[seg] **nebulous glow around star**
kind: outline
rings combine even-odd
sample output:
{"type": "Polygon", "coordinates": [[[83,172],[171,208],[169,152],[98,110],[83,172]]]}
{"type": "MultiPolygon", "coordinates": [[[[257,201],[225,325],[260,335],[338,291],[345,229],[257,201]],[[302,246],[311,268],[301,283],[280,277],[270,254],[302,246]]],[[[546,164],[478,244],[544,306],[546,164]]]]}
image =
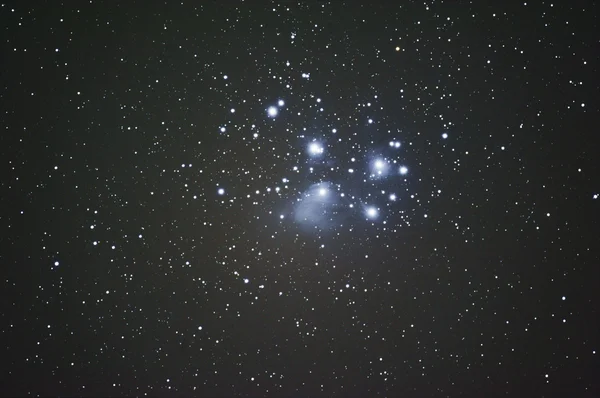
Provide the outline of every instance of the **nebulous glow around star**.
{"type": "Polygon", "coordinates": [[[366,210],[366,214],[368,218],[373,219],[377,217],[378,216],[378,212],[376,208],[374,207],[368,207],[366,210]]]}
{"type": "Polygon", "coordinates": [[[408,168],[405,166],[401,166],[399,170],[400,174],[402,175],[406,175],[408,172],[408,168]]]}
{"type": "Polygon", "coordinates": [[[371,172],[373,176],[378,177],[382,177],[386,175],[388,170],[388,166],[389,166],[387,161],[383,159],[375,159],[372,163],[371,168],[371,172]]]}
{"type": "Polygon", "coordinates": [[[297,201],[294,207],[293,215],[296,223],[304,228],[312,229],[316,227],[320,229],[328,229],[335,226],[334,214],[339,202],[339,198],[335,195],[330,194],[331,188],[331,184],[327,182],[321,182],[310,186],[297,201]]]}
{"type": "Polygon", "coordinates": [[[278,115],[278,111],[277,107],[273,106],[270,106],[267,111],[269,117],[276,117],[278,115]]]}
{"type": "Polygon", "coordinates": [[[308,151],[310,155],[314,156],[318,156],[322,154],[323,154],[324,150],[323,146],[317,142],[311,142],[308,147],[308,151]]]}

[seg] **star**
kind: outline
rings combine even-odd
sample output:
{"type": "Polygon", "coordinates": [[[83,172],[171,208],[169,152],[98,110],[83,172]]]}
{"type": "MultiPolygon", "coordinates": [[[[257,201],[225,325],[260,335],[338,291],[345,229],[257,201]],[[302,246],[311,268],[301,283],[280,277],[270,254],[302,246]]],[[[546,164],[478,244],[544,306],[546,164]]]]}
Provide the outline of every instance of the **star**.
{"type": "Polygon", "coordinates": [[[372,176],[377,177],[382,177],[386,174],[388,167],[388,163],[385,159],[377,158],[372,164],[372,171],[371,169],[372,176]]]}
{"type": "Polygon", "coordinates": [[[309,154],[313,156],[317,156],[323,154],[324,150],[324,148],[317,142],[311,142],[308,147],[309,154]]]}
{"type": "Polygon", "coordinates": [[[377,217],[378,213],[377,209],[374,207],[368,207],[366,210],[366,214],[368,218],[373,219],[377,217]]]}

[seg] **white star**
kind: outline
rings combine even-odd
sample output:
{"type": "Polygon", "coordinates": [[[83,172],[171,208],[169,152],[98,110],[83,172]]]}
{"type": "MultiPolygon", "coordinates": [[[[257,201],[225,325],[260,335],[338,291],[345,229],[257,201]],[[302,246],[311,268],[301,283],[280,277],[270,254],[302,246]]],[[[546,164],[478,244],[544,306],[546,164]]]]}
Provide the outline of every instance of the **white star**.
{"type": "Polygon", "coordinates": [[[268,116],[272,117],[276,117],[278,114],[278,109],[274,106],[270,106],[267,111],[268,115],[268,116]]]}
{"type": "Polygon", "coordinates": [[[400,167],[399,171],[401,175],[406,175],[408,172],[408,168],[404,166],[400,167]]]}
{"type": "Polygon", "coordinates": [[[366,211],[366,215],[370,218],[376,218],[378,214],[378,213],[377,209],[373,207],[368,207],[366,211]]]}
{"type": "Polygon", "coordinates": [[[373,162],[372,167],[372,172],[375,176],[380,177],[387,173],[388,163],[386,160],[381,159],[377,159],[373,162]]]}
{"type": "Polygon", "coordinates": [[[309,145],[308,150],[311,155],[315,156],[323,154],[324,150],[322,146],[319,143],[315,142],[311,142],[309,145]]]}

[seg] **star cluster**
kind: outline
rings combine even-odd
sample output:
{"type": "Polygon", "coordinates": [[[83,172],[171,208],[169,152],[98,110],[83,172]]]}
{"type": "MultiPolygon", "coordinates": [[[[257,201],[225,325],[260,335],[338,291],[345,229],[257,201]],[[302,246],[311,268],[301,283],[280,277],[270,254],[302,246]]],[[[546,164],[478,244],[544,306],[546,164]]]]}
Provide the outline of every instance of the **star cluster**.
{"type": "Polygon", "coordinates": [[[600,397],[598,378],[598,286],[600,198],[595,131],[600,123],[598,97],[597,5],[592,2],[308,2],[169,2],[163,7],[133,1],[110,3],[15,2],[0,4],[3,31],[2,116],[0,202],[2,279],[0,315],[2,391],[5,396],[398,397],[600,397]]]}
{"type": "MultiPolygon", "coordinates": [[[[356,150],[336,140],[337,128],[330,132],[313,131],[319,137],[308,140],[306,147],[306,157],[298,159],[300,166],[293,166],[291,171],[298,175],[294,180],[298,192],[297,197],[286,198],[294,202],[294,206],[286,206],[279,203],[274,207],[283,208],[290,208],[296,222],[307,227],[312,227],[319,232],[349,226],[350,229],[358,219],[369,220],[381,219],[379,209],[371,202],[402,201],[396,194],[386,194],[390,190],[403,191],[408,193],[408,182],[404,177],[408,172],[408,168],[401,164],[402,157],[398,149],[402,146],[399,140],[390,141],[389,150],[381,145],[361,150],[356,150]],[[311,183],[307,175],[314,175],[318,183],[311,183]],[[345,147],[340,151],[335,151],[333,146],[345,147]],[[302,187],[308,185],[305,191],[301,191],[302,187]]],[[[387,208],[386,213],[389,217],[403,213],[402,206],[387,208]]],[[[273,116],[276,112],[275,108],[269,108],[269,116],[273,116]]],[[[307,141],[303,134],[297,142],[307,141]]],[[[410,206],[407,193],[405,198],[407,203],[406,207],[410,206]]],[[[280,209],[274,209],[273,213],[281,213],[280,209]]],[[[381,221],[386,223],[387,217],[382,217],[381,221]]],[[[285,112],[294,112],[290,108],[285,112]]],[[[288,178],[281,181],[288,183],[288,178]]]]}

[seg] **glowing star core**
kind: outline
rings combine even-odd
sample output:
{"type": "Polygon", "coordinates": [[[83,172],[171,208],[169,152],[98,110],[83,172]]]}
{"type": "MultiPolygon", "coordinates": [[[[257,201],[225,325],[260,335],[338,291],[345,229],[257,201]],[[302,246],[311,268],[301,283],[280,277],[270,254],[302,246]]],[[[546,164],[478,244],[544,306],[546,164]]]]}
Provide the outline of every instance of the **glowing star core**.
{"type": "Polygon", "coordinates": [[[219,188],[217,192],[219,195],[223,195],[225,194],[225,190],[223,188],[219,188]]]}
{"type": "Polygon", "coordinates": [[[315,156],[323,154],[324,150],[323,148],[320,144],[316,142],[313,142],[309,144],[308,150],[311,155],[315,156]]]}
{"type": "Polygon", "coordinates": [[[278,109],[276,107],[272,106],[268,108],[267,112],[269,117],[276,117],[278,114],[278,109]]]}
{"type": "Polygon", "coordinates": [[[374,175],[379,177],[383,176],[386,172],[388,167],[388,162],[382,159],[376,159],[372,165],[372,171],[374,175]]]}
{"type": "Polygon", "coordinates": [[[378,211],[377,213],[377,209],[373,207],[369,207],[368,209],[367,207],[366,214],[367,216],[372,219],[377,217],[378,211]]]}
{"type": "Polygon", "coordinates": [[[403,167],[400,167],[399,171],[401,175],[406,175],[408,172],[408,168],[405,166],[401,166],[403,167]]]}

